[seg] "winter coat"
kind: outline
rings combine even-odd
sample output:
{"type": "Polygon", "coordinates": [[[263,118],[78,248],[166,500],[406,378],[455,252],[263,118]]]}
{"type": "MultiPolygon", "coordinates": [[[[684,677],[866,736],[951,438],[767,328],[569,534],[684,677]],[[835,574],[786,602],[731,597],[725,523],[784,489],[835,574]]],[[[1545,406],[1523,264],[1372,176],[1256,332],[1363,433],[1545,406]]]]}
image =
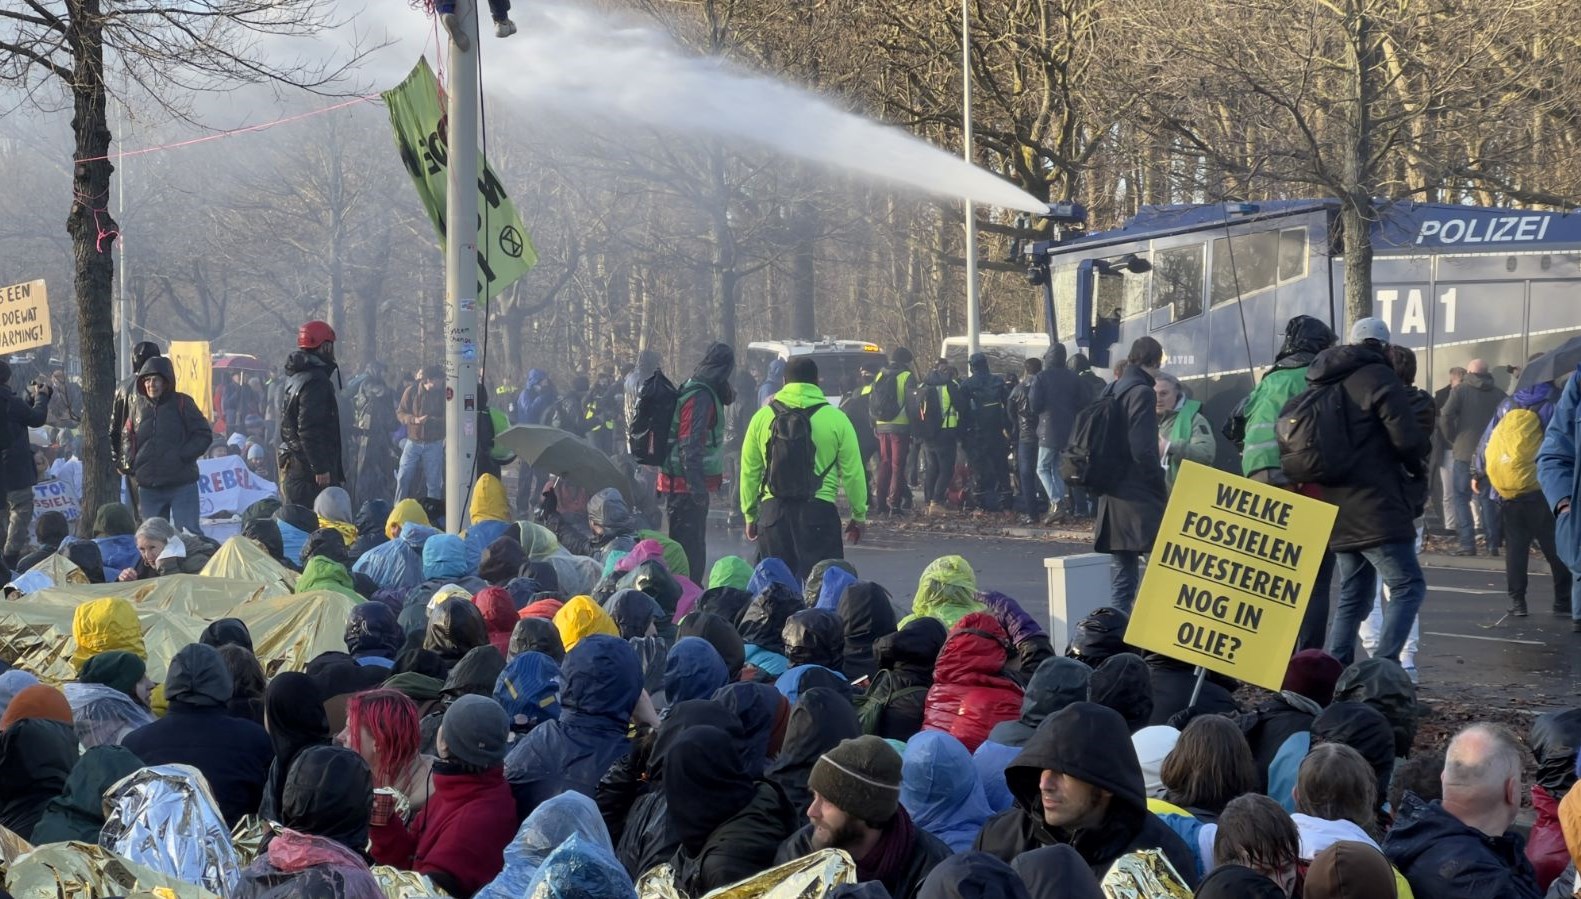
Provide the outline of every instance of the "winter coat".
{"type": "Polygon", "coordinates": [[[1456,462],[1468,463],[1472,461],[1479,442],[1500,405],[1506,398],[1504,391],[1495,386],[1491,375],[1486,373],[1468,373],[1452,391],[1442,411],[1440,426],[1456,462]]]}
{"type": "Polygon", "coordinates": [[[1251,711],[1239,715],[1235,719],[1246,737],[1255,760],[1260,782],[1260,791],[1283,803],[1289,801],[1283,796],[1274,795],[1270,790],[1273,763],[1291,738],[1308,736],[1314,720],[1322,707],[1302,695],[1284,692],[1266,701],[1251,711]]]}
{"type": "Polygon", "coordinates": [[[1291,399],[1307,388],[1306,372],[1313,356],[1304,352],[1279,360],[1254,389],[1243,406],[1244,432],[1241,465],[1243,475],[1250,477],[1257,472],[1273,472],[1278,483],[1284,483],[1275,428],[1279,415],[1291,399]]]}
{"type": "MultiPolygon", "coordinates": [[[[881,885],[893,899],[917,899],[926,895],[923,886],[932,871],[952,856],[948,845],[924,829],[912,823],[913,843],[911,850],[906,853],[907,863],[890,880],[869,882],[881,885]]],[[[781,845],[775,858],[776,864],[782,864],[810,854],[814,851],[812,845],[813,826],[806,824],[781,845]]],[[[900,810],[896,818],[906,813],[900,810]]]]}
{"type": "Polygon", "coordinates": [[[1009,393],[1007,401],[1012,429],[1018,443],[1025,445],[1036,445],[1040,421],[1040,416],[1031,396],[1036,382],[1036,375],[1025,375],[1009,393]]]}
{"type": "Polygon", "coordinates": [[[869,685],[864,702],[881,702],[883,707],[872,717],[876,720],[871,732],[887,739],[907,740],[922,729],[928,690],[933,685],[934,665],[947,636],[946,630],[936,618],[924,617],[916,619],[896,632],[876,642],[874,648],[880,670],[869,685]]]}
{"type": "MultiPolygon", "coordinates": [[[[814,472],[826,472],[815,494],[815,498],[834,503],[842,487],[852,510],[852,520],[863,523],[867,516],[868,484],[856,431],[845,413],[829,403],[822,390],[816,384],[792,383],[786,385],[775,394],[776,401],[791,409],[804,409],[826,403],[809,417],[814,453],[814,472]]],[[[757,520],[761,501],[772,497],[767,481],[767,447],[775,414],[770,405],[755,412],[745,435],[742,452],[739,496],[745,520],[750,523],[757,520]]]]}
{"type": "Polygon", "coordinates": [[[177,652],[164,685],[169,705],[165,716],[127,735],[121,744],[148,765],[187,764],[202,772],[227,823],[233,826],[242,816],[258,809],[274,753],[269,735],[256,723],[231,716],[225,706],[232,692],[231,677],[213,648],[188,646],[177,652]]]}
{"type": "Polygon", "coordinates": [[[14,722],[0,734],[0,824],[24,839],[32,841],[35,828],[49,803],[63,793],[73,768],[78,760],[78,743],[71,726],[50,719],[34,718],[14,722]]]}
{"type": "Polygon", "coordinates": [[[1577,535],[1576,515],[1581,512],[1581,478],[1577,477],[1577,448],[1581,443],[1581,384],[1581,378],[1571,377],[1565,386],[1547,429],[1537,457],[1537,476],[1546,501],[1551,509],[1556,509],[1563,500],[1571,504],[1564,512],[1557,514],[1555,525],[1556,541],[1560,558],[1574,568],[1579,560],[1575,548],[1581,545],[1581,536],[1577,535]]]}
{"type": "Polygon", "coordinates": [[[10,433],[10,443],[0,448],[0,481],[8,491],[32,487],[37,479],[28,429],[42,427],[47,419],[48,403],[38,396],[20,397],[7,385],[0,385],[0,418],[3,418],[4,426],[0,433],[10,433]]]}
{"type": "Polygon", "coordinates": [[[1117,858],[1137,849],[1160,849],[1189,884],[1195,886],[1195,861],[1189,846],[1146,808],[1141,769],[1123,719],[1116,713],[1090,702],[1075,703],[1047,718],[1006,771],[1006,779],[1017,804],[989,819],[972,847],[1010,861],[1023,852],[1048,845],[1067,844],[1076,849],[1100,880],[1117,858]],[[1044,770],[1058,770],[1113,794],[1107,816],[1099,826],[1073,833],[1046,825],[1038,785],[1044,770]]]}
{"type": "Polygon", "coordinates": [[[97,845],[105,819],[104,798],[110,786],[144,766],[132,752],[119,745],[101,745],[86,750],[71,771],[60,795],[50,800],[33,832],[31,839],[36,845],[73,840],[97,845]]]}
{"type": "Polygon", "coordinates": [[[1123,376],[1105,388],[1104,395],[1115,397],[1124,413],[1130,454],[1126,471],[1111,492],[1100,496],[1093,549],[1098,552],[1150,552],[1162,518],[1167,496],[1164,474],[1158,451],[1156,403],[1153,377],[1140,366],[1128,366],[1123,376]]]}
{"type": "Polygon", "coordinates": [[[1461,822],[1444,809],[1440,800],[1416,806],[1414,817],[1402,816],[1384,842],[1384,852],[1392,864],[1404,874],[1416,896],[1438,899],[1535,899],[1542,896],[1531,865],[1524,855],[1524,840],[1513,831],[1494,838],[1461,822]]]}
{"type": "Polygon", "coordinates": [[[851,704],[837,692],[823,688],[813,688],[799,696],[791,713],[779,754],[765,775],[780,786],[789,798],[798,817],[804,816],[812,800],[808,781],[813,767],[819,758],[842,741],[861,735],[860,727],[851,704]]]}
{"type": "Polygon", "coordinates": [[[1188,424],[1179,419],[1193,401],[1183,400],[1182,405],[1158,417],[1158,435],[1160,440],[1167,443],[1167,451],[1163,460],[1166,467],[1166,489],[1172,490],[1182,462],[1189,461],[1204,465],[1212,466],[1217,452],[1217,446],[1210,423],[1200,410],[1200,404],[1191,405],[1192,417],[1188,424]],[[1183,427],[1188,436],[1183,442],[1176,439],[1176,427],[1183,427]]]}
{"type": "Polygon", "coordinates": [[[1019,718],[1024,690],[1004,673],[1009,649],[1004,631],[988,613],[973,613],[962,618],[951,633],[939,654],[935,667],[934,680],[925,704],[924,730],[943,730],[956,737],[972,752],[982,743],[996,724],[1019,718]]]}
{"type": "MultiPolygon", "coordinates": [[[[688,493],[706,497],[706,493],[718,489],[722,481],[724,424],[725,408],[734,402],[734,389],[730,381],[735,363],[733,348],[721,342],[709,346],[690,379],[680,385],[674,417],[670,425],[671,443],[669,454],[661,465],[657,483],[657,492],[672,494],[688,493]]],[[[690,572],[678,572],[688,577],[690,572]]]]}
{"type": "Polygon", "coordinates": [[[370,827],[370,854],[376,862],[427,875],[443,890],[459,899],[466,899],[495,878],[503,868],[503,853],[516,831],[518,817],[510,789],[499,766],[480,772],[446,772],[436,765],[429,799],[408,825],[394,815],[387,824],[370,827]]]}
{"type": "Polygon", "coordinates": [[[769,761],[768,757],[776,725],[782,719],[788,724],[791,707],[790,703],[770,685],[755,683],[729,683],[714,693],[712,699],[734,713],[741,722],[744,736],[741,748],[745,769],[752,778],[761,777],[769,761]]]}
{"type": "Polygon", "coordinates": [[[1076,415],[1082,407],[1084,396],[1076,374],[1066,367],[1061,359],[1058,364],[1051,364],[1057,357],[1052,349],[1044,358],[1044,366],[1033,381],[1030,392],[1030,407],[1038,414],[1037,439],[1040,448],[1060,452],[1068,444],[1076,415]]]}
{"type": "Polygon", "coordinates": [[[445,436],[445,409],[444,388],[437,386],[431,389],[420,383],[415,383],[405,388],[397,406],[397,420],[406,427],[409,438],[420,443],[429,443],[443,440],[445,436]],[[420,423],[416,420],[421,417],[427,419],[420,423]]]}
{"type": "Polygon", "coordinates": [[[1529,743],[1538,765],[1537,780],[1532,789],[1532,802],[1536,817],[1527,840],[1526,855],[1532,864],[1540,887],[1546,889],[1571,861],[1560,822],[1560,802],[1575,785],[1577,748],[1581,743],[1581,709],[1569,709],[1542,715],[1532,726],[1529,743]]]}
{"type": "Polygon", "coordinates": [[[914,736],[907,743],[903,759],[902,803],[916,825],[944,842],[954,852],[967,852],[985,820],[992,814],[970,752],[955,738],[943,733],[925,731],[914,736]]]}
{"type": "Polygon", "coordinates": [[[1091,668],[1077,660],[1057,657],[1044,661],[1034,673],[1026,688],[1019,718],[995,724],[988,737],[973,753],[974,764],[990,806],[996,812],[1009,808],[1013,801],[1005,781],[1004,770],[1035,732],[1045,718],[1074,702],[1088,701],[1091,668]]]}
{"type": "MultiPolygon", "coordinates": [[[[191,397],[177,391],[173,365],[166,357],[154,357],[147,361],[139,374],[138,393],[129,424],[132,437],[130,454],[132,475],[138,486],[146,488],[169,489],[194,484],[198,478],[197,461],[210,447],[214,436],[208,421],[191,397]],[[149,398],[144,383],[145,375],[160,375],[165,383],[165,390],[157,400],[149,398]]],[[[12,471],[6,470],[6,485],[10,488],[12,471]]]]}
{"type": "Polygon", "coordinates": [[[896,618],[890,595],[881,585],[871,581],[858,581],[844,588],[837,609],[844,631],[842,672],[853,681],[876,674],[878,667],[874,648],[878,640],[896,632],[896,618]]]}
{"type": "Polygon", "coordinates": [[[566,655],[562,670],[561,714],[558,720],[539,725],[518,742],[506,759],[506,774],[523,817],[549,797],[571,789],[593,797],[600,779],[613,763],[630,752],[627,727],[641,690],[642,677],[638,661],[629,644],[617,637],[599,634],[587,637],[566,655]]]}
{"type": "MultiPolygon", "coordinates": [[[[1148,653],[1145,658],[1151,686],[1152,710],[1145,723],[1149,725],[1169,724],[1174,715],[1188,708],[1197,679],[1194,667],[1156,653],[1148,653]]],[[[1240,710],[1234,699],[1233,692],[1238,686],[1234,680],[1211,671],[1204,683],[1195,707],[1197,714],[1238,715],[1240,710]]]]}
{"type": "MultiPolygon", "coordinates": [[[[1421,518],[1425,511],[1431,484],[1431,442],[1423,454],[1419,466],[1408,466],[1408,470],[1419,474],[1404,474],[1406,494],[1415,518],[1421,518]]],[[[1435,430],[1437,412],[1432,400],[1432,396],[1422,389],[1412,386],[1406,386],[1410,404],[1419,429],[1430,434],[1435,430]]]]}
{"type": "Polygon", "coordinates": [[[692,699],[707,699],[727,683],[727,670],[724,660],[709,642],[700,637],[682,637],[668,652],[664,666],[664,693],[667,701],[672,704],[692,699]]]}
{"type": "Polygon", "coordinates": [[[747,806],[720,825],[709,837],[702,849],[694,855],[682,847],[671,862],[675,867],[677,884],[693,896],[701,896],[707,892],[751,877],[772,866],[779,844],[792,833],[799,822],[782,790],[772,782],[759,781],[754,784],[751,800],[747,806]]]}
{"type": "Polygon", "coordinates": [[[335,485],[345,481],[342,457],[342,435],[339,400],[330,376],[337,368],[314,353],[299,350],[290,354],[285,362],[286,384],[280,424],[280,448],[293,459],[293,464],[314,475],[328,474],[335,485]]]}
{"type": "Polygon", "coordinates": [[[275,835],[261,855],[243,871],[232,894],[235,899],[293,899],[310,896],[320,899],[381,899],[383,895],[378,882],[360,855],[334,840],[285,828],[275,835]]]}
{"type": "MultiPolygon", "coordinates": [[[[1471,465],[1471,474],[1480,480],[1485,479],[1487,470],[1486,447],[1494,431],[1506,415],[1514,409],[1529,409],[1537,415],[1541,428],[1545,431],[1552,420],[1559,397],[1559,390],[1550,382],[1543,382],[1520,389],[1512,396],[1500,402],[1493,417],[1488,423],[1478,442],[1471,465]]],[[[1489,485],[1490,494],[1496,501],[1514,498],[1502,496],[1489,485]]]]}
{"type": "Polygon", "coordinates": [[[1384,354],[1369,346],[1352,344],[1332,348],[1317,355],[1307,372],[1309,385],[1342,384],[1346,395],[1354,463],[1344,483],[1323,485],[1323,499],[1339,508],[1329,547],[1336,552],[1360,551],[1387,543],[1415,541],[1414,510],[1404,474],[1417,475],[1430,450],[1431,433],[1420,429],[1409,391],[1401,382],[1384,354]]]}

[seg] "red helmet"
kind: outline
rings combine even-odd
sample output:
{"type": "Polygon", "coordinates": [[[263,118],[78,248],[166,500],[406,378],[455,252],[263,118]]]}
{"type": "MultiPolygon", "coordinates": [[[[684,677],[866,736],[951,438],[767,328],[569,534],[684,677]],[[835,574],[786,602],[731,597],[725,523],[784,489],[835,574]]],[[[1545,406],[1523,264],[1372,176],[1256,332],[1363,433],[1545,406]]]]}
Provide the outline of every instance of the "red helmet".
{"type": "Polygon", "coordinates": [[[334,330],[325,321],[315,320],[304,324],[299,328],[298,347],[304,349],[316,349],[326,342],[333,342],[337,339],[334,330]]]}

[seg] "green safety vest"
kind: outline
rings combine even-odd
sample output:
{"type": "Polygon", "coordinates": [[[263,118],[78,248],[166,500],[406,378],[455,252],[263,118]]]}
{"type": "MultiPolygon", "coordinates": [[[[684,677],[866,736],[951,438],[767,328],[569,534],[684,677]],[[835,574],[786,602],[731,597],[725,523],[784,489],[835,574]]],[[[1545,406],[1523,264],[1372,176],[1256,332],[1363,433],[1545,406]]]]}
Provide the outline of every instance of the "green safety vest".
{"type": "MultiPolygon", "coordinates": [[[[1202,406],[1201,402],[1193,399],[1188,399],[1181,405],[1172,424],[1169,439],[1171,447],[1188,445],[1191,439],[1194,421],[1202,406]]],[[[1177,475],[1180,464],[1178,459],[1170,462],[1169,477],[1171,484],[1177,475]]]]}
{"type": "Polygon", "coordinates": [[[679,425],[684,404],[699,390],[706,391],[714,402],[715,420],[707,441],[704,462],[705,477],[721,476],[723,472],[723,455],[724,411],[711,387],[703,382],[689,380],[682,385],[676,404],[676,411],[670,426],[670,450],[661,471],[672,477],[685,477],[680,455],[679,425]]]}

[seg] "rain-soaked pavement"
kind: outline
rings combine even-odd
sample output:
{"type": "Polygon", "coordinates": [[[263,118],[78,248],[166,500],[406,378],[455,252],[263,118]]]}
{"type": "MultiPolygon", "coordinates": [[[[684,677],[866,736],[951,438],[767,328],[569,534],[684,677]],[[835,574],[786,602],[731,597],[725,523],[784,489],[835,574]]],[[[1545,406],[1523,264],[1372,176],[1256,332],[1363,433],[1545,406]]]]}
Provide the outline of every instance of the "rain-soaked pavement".
{"type": "MultiPolygon", "coordinates": [[[[1511,702],[1533,711],[1573,706],[1581,695],[1581,634],[1573,633],[1569,617],[1551,614],[1552,580],[1541,562],[1533,560],[1528,595],[1530,618],[1507,618],[1502,560],[1425,556],[1423,561],[1430,590],[1421,614],[1421,645],[1417,659],[1423,699],[1487,703],[1494,707],[1511,702]]],[[[897,608],[909,608],[919,573],[933,558],[950,552],[964,556],[978,572],[980,587],[996,589],[1019,599],[1028,610],[1047,625],[1047,589],[1042,558],[1087,551],[1088,545],[1040,539],[964,536],[927,532],[902,532],[879,525],[872,528],[858,547],[848,547],[847,556],[863,575],[890,588],[897,608]]],[[[715,530],[710,535],[710,557],[733,551],[752,561],[754,548],[738,536],[715,530]]]]}

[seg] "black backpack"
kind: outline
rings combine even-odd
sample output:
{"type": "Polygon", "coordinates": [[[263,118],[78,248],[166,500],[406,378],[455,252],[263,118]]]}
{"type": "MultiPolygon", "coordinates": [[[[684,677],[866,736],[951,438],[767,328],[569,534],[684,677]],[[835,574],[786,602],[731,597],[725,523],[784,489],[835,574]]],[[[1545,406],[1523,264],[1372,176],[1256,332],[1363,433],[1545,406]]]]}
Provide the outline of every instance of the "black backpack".
{"type": "Polygon", "coordinates": [[[679,391],[673,383],[660,369],[656,369],[639,387],[636,404],[628,426],[628,450],[637,464],[662,465],[670,453],[671,427],[679,397],[679,391]]]}
{"type": "Polygon", "coordinates": [[[890,422],[902,415],[903,408],[897,374],[889,369],[884,369],[877,376],[869,396],[869,410],[871,418],[875,423],[890,422]]]}
{"type": "Polygon", "coordinates": [[[918,413],[913,423],[913,435],[923,440],[930,440],[938,436],[942,429],[942,412],[941,392],[948,388],[938,385],[927,384],[922,387],[918,395],[918,413]]]}
{"type": "Polygon", "coordinates": [[[804,408],[792,408],[776,400],[769,404],[774,413],[765,450],[766,469],[762,486],[776,500],[796,502],[815,498],[834,462],[821,472],[816,471],[816,448],[812,436],[811,418],[814,413],[829,404],[820,403],[804,408]]]}
{"type": "Polygon", "coordinates": [[[1351,432],[1349,404],[1341,381],[1313,385],[1290,399],[1281,411],[1275,427],[1282,470],[1295,483],[1341,484],[1353,475],[1360,461],[1351,432]]]}
{"type": "Polygon", "coordinates": [[[1070,439],[1060,458],[1059,473],[1065,483],[1082,487],[1094,495],[1103,495],[1112,492],[1130,471],[1131,452],[1128,443],[1127,415],[1117,395],[1105,394],[1079,412],[1075,418],[1070,439]]]}
{"type": "Polygon", "coordinates": [[[875,676],[867,692],[858,705],[857,714],[862,734],[877,734],[883,722],[884,713],[893,704],[904,697],[926,692],[929,687],[918,685],[897,687],[891,671],[880,671],[875,676]]]}

